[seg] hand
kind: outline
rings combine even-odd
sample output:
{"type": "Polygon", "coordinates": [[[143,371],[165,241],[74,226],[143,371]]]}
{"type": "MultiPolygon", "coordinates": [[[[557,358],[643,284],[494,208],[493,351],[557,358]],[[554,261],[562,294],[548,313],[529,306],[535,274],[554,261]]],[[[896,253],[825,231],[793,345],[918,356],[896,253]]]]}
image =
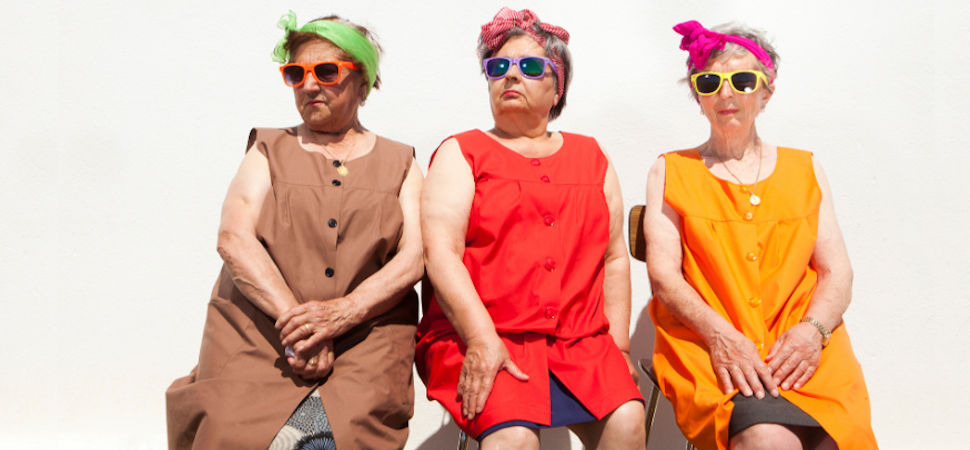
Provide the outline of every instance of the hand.
{"type": "Polygon", "coordinates": [[[324,377],[330,373],[333,367],[335,356],[333,350],[333,340],[325,339],[316,348],[312,348],[305,355],[295,351],[294,356],[287,356],[287,361],[295,373],[305,379],[315,379],[324,377]]]}
{"type": "Polygon", "coordinates": [[[362,312],[357,309],[354,303],[344,297],[322,301],[309,301],[294,307],[282,313],[276,322],[276,328],[280,330],[280,336],[283,346],[292,346],[297,353],[302,353],[310,348],[314,348],[325,340],[331,340],[345,333],[359,323],[362,312]]]}
{"type": "Polygon", "coordinates": [[[808,323],[800,323],[793,326],[783,334],[779,338],[771,348],[766,358],[775,384],[780,385],[782,389],[799,389],[813,376],[819,365],[823,339],[817,328],[808,323]]]}
{"type": "Polygon", "coordinates": [[[486,401],[493,386],[495,377],[500,370],[506,370],[515,378],[521,381],[526,381],[530,378],[516,366],[503,342],[497,336],[488,342],[470,341],[467,346],[457,387],[457,394],[462,397],[462,414],[466,419],[470,420],[483,410],[486,401]]]}
{"type": "Polygon", "coordinates": [[[754,396],[759,399],[764,398],[766,389],[772,396],[778,397],[777,383],[773,380],[770,369],[761,359],[753,342],[738,331],[732,329],[727,333],[718,333],[708,344],[712,366],[724,392],[729,393],[736,388],[746,397],[754,396]]]}
{"type": "Polygon", "coordinates": [[[639,379],[639,373],[635,365],[633,364],[628,350],[621,350],[628,367],[628,369],[633,379],[634,383],[638,385],[639,379]]]}

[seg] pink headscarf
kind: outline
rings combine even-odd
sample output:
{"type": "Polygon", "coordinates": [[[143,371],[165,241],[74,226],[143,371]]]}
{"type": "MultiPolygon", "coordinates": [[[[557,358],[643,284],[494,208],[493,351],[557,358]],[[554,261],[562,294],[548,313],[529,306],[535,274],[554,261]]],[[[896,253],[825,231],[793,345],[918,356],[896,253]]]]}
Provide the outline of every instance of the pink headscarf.
{"type": "MultiPolygon", "coordinates": [[[[517,11],[504,7],[494,16],[492,22],[482,25],[479,40],[491,51],[495,51],[507,41],[506,34],[511,29],[521,29],[532,37],[541,47],[545,48],[545,38],[536,31],[533,25],[537,25],[542,31],[554,35],[568,45],[569,33],[563,28],[549,24],[541,23],[536,15],[531,10],[525,9],[517,11]]],[[[565,86],[563,63],[560,55],[546,55],[556,64],[556,70],[558,94],[562,97],[565,86]]]]}
{"type": "MultiPolygon", "coordinates": [[[[752,53],[762,64],[773,72],[774,67],[769,55],[760,45],[749,39],[740,36],[723,34],[706,29],[699,22],[691,20],[677,25],[673,28],[676,32],[684,36],[680,45],[680,49],[689,51],[691,65],[698,70],[703,70],[706,66],[711,53],[715,49],[722,50],[727,42],[731,42],[743,47],[752,53]]],[[[771,73],[768,77],[773,80],[775,74],[771,73]]]]}

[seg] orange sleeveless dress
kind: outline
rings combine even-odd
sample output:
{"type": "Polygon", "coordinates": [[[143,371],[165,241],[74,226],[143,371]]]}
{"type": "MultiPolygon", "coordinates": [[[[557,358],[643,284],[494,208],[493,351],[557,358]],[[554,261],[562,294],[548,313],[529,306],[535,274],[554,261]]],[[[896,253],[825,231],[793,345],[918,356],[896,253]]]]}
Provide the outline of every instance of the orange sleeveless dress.
{"type": "MultiPolygon", "coordinates": [[[[684,278],[710,306],[755,343],[763,359],[778,337],[802,319],[817,286],[817,276],[812,260],[817,234],[821,193],[816,180],[810,152],[778,147],[776,170],[756,187],[763,203],[753,207],[739,185],[717,178],[710,173],[696,149],[665,153],[666,177],[664,200],[680,215],[684,278]]],[[[672,402],[679,427],[692,443],[702,449],[727,449],[729,423],[734,406],[730,399],[737,391],[723,394],[713,371],[707,349],[701,337],[680,323],[660,301],[650,301],[648,308],[657,329],[653,362],[663,394],[672,402]]],[[[782,396],[814,418],[836,442],[841,450],[878,448],[870,424],[869,399],[861,368],[853,354],[845,325],[835,328],[828,346],[822,350],[819,369],[801,389],[780,390],[782,396]]]]}

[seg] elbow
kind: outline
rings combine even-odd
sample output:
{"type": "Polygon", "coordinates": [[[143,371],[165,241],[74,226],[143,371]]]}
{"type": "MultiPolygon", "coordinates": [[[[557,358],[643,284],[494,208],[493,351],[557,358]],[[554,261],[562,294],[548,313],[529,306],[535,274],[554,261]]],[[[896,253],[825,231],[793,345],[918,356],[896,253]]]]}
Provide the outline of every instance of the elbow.
{"type": "Polygon", "coordinates": [[[425,260],[420,247],[416,247],[411,253],[407,259],[408,263],[406,264],[405,271],[403,274],[409,285],[413,285],[420,281],[424,275],[425,271],[425,260]]]}
{"type": "Polygon", "coordinates": [[[217,240],[217,252],[224,261],[228,261],[232,256],[236,254],[244,237],[238,231],[225,228],[220,228],[217,240]]]}

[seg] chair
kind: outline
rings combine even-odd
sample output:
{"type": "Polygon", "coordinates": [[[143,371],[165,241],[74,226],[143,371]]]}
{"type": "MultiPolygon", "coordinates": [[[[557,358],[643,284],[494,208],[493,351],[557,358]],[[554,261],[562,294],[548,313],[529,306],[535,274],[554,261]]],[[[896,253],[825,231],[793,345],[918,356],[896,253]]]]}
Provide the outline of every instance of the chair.
{"type": "Polygon", "coordinates": [[[467,434],[463,431],[459,429],[459,441],[458,445],[457,450],[467,450],[468,446],[468,438],[467,434]]]}
{"type": "MultiPolygon", "coordinates": [[[[646,243],[643,230],[643,218],[645,205],[636,205],[630,209],[628,221],[630,253],[637,260],[645,262],[646,252],[646,243]]],[[[638,360],[639,369],[648,377],[652,384],[652,389],[647,405],[645,428],[646,445],[649,445],[649,438],[658,405],[660,394],[659,385],[652,366],[652,361],[648,358],[642,358],[638,360]]],[[[686,450],[694,450],[693,445],[688,441],[686,445],[686,450]]]]}

